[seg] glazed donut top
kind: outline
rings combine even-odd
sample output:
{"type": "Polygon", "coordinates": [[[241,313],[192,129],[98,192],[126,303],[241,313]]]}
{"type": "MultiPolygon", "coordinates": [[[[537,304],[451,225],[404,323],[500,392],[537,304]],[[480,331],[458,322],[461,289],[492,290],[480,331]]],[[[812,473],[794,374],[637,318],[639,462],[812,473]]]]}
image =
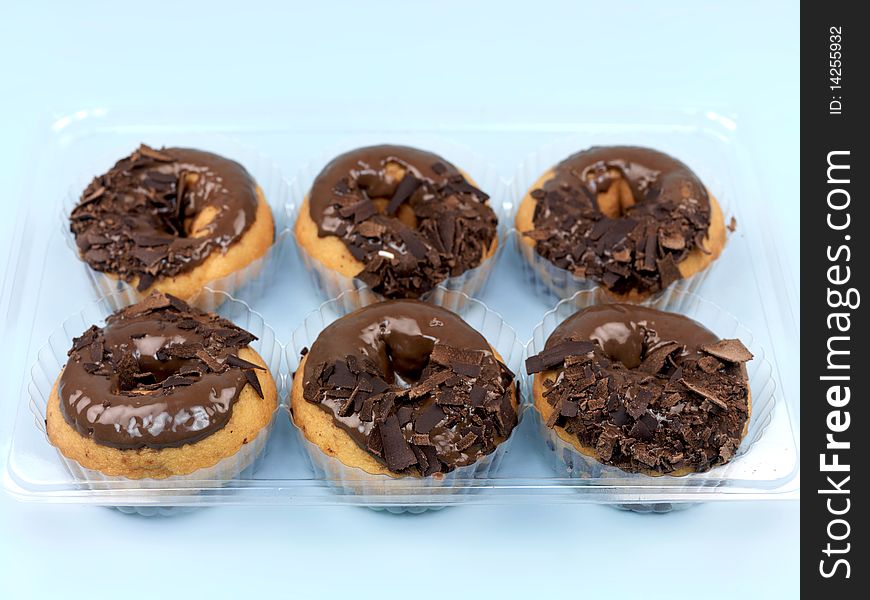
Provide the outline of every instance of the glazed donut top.
{"type": "Polygon", "coordinates": [[[470,184],[455,166],[435,154],[404,146],[384,145],[357,149],[337,157],[325,167],[313,183],[309,198],[311,219],[317,224],[319,236],[339,236],[354,257],[366,265],[358,277],[379,293],[389,298],[418,297],[449,277],[456,276],[479,265],[497,237],[497,217],[487,203],[488,195],[470,184]]]}
{"type": "Polygon", "coordinates": [[[542,352],[526,360],[528,373],[555,372],[555,379],[544,378],[544,396],[553,409],[547,424],[550,428],[560,426],[597,454],[598,459],[627,471],[652,471],[666,473],[686,468],[701,472],[731,459],[741,442],[749,412],[749,390],[745,364],[752,356],[739,340],[722,340],[697,322],[680,315],[627,304],[609,304],[590,307],[568,318],[553,331],[542,352]]]}
{"type": "Polygon", "coordinates": [[[177,275],[193,269],[216,251],[224,251],[242,236],[255,219],[258,202],[256,183],[240,164],[211,153],[185,148],[163,148],[156,150],[142,144],[138,149],[89,184],[71,215],[71,228],[82,257],[94,270],[115,274],[128,282],[138,277],[138,291],[145,291],[160,277],[177,275]]]}
{"type": "Polygon", "coordinates": [[[374,304],[356,311],[336,321],[323,330],[307,355],[303,376],[305,400],[315,403],[332,415],[334,423],[346,432],[362,447],[384,462],[389,470],[396,473],[417,473],[426,476],[474,463],[507,438],[517,423],[517,415],[511,401],[515,393],[514,375],[494,355],[487,341],[457,315],[443,308],[412,300],[395,300],[374,304]]]}
{"type": "Polygon", "coordinates": [[[263,368],[238,357],[238,351],[257,338],[223,318],[192,308],[178,298],[154,292],[140,302],[123,309],[108,317],[104,328],[93,326],[74,341],[58,387],[61,409],[66,421],[81,434],[102,445],[123,449],[176,447],[201,440],[223,427],[229,419],[234,405],[244,387],[250,384],[262,399],[263,394],[254,370],[263,368]]]}
{"type": "Polygon", "coordinates": [[[685,164],[665,154],[648,148],[625,146],[592,147],[570,156],[555,167],[554,176],[529,194],[537,201],[533,218],[534,229],[525,234],[535,241],[536,252],[560,268],[568,270],[577,276],[597,281],[616,294],[623,294],[633,290],[656,293],[682,277],[677,265],[696,247],[706,252],[703,244],[711,222],[711,203],[705,186],[685,164]],[[598,196],[620,180],[626,180],[633,200],[619,203],[618,213],[604,214],[598,202],[598,196]]]}

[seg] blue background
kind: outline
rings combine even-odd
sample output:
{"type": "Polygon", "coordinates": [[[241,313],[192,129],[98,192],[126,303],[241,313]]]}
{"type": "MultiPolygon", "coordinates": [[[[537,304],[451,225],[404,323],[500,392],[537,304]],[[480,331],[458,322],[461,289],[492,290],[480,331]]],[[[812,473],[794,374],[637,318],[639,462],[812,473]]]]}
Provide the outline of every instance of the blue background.
{"type": "MultiPolygon", "coordinates": [[[[364,120],[367,107],[388,103],[405,116],[418,111],[474,119],[579,118],[585,108],[645,108],[704,107],[735,115],[757,166],[770,210],[777,214],[786,265],[797,282],[799,261],[799,18],[797,2],[648,2],[570,3],[564,2],[304,3],[211,2],[183,3],[37,3],[0,9],[0,203],[5,214],[13,214],[31,179],[51,174],[25,172],[34,133],[57,117],[83,107],[195,109],[202,106],[244,111],[266,106],[332,109],[364,120]]],[[[123,597],[209,595],[216,597],[277,593],[287,596],[541,597],[545,594],[649,598],[675,596],[791,598],[798,594],[799,502],[710,504],[663,516],[634,515],[599,506],[462,507],[416,517],[396,517],[356,508],[226,508],[201,510],[179,518],[146,520],[99,508],[20,504],[0,493],[0,597],[123,597]]],[[[14,219],[0,218],[0,251],[4,257],[14,219]]],[[[0,451],[5,457],[7,429],[0,423],[0,451]]],[[[15,390],[5,389],[0,402],[14,402],[15,390]]]]}

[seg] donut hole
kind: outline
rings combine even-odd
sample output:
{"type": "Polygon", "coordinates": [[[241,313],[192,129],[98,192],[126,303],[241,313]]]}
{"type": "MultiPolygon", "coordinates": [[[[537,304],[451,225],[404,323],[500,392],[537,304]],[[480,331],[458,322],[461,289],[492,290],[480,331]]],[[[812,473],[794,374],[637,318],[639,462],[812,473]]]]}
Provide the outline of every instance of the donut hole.
{"type": "Polygon", "coordinates": [[[418,382],[429,362],[429,358],[434,347],[434,340],[420,335],[410,335],[396,331],[392,331],[383,336],[384,349],[388,363],[386,371],[388,375],[392,375],[393,382],[401,387],[409,387],[418,382]]]}
{"type": "Polygon", "coordinates": [[[204,237],[210,234],[211,230],[211,225],[219,214],[219,210],[213,206],[206,206],[197,214],[184,220],[184,237],[191,237],[193,238],[204,237]]]}
{"type": "Polygon", "coordinates": [[[429,336],[423,335],[417,323],[412,319],[398,317],[382,320],[365,328],[360,336],[370,347],[373,352],[370,356],[377,364],[387,382],[402,387],[409,387],[418,382],[427,366],[435,344],[435,339],[429,336]]]}
{"type": "Polygon", "coordinates": [[[149,373],[153,376],[153,380],[148,383],[161,383],[171,376],[178,375],[183,366],[189,366],[196,369],[194,362],[188,360],[173,358],[162,360],[151,357],[140,357],[138,361],[139,369],[139,373],[149,373]]]}
{"type": "MultiPolygon", "coordinates": [[[[628,182],[619,170],[612,169],[607,172],[611,182],[606,190],[597,194],[596,200],[599,210],[606,216],[613,219],[618,219],[623,217],[629,208],[637,203],[637,201],[628,182]]],[[[594,179],[590,175],[589,180],[594,179]]]]}
{"type": "Polygon", "coordinates": [[[185,214],[188,207],[184,200],[184,195],[195,187],[200,177],[198,173],[185,172],[183,176],[184,183],[180,192],[182,196],[177,200],[182,203],[181,214],[181,222],[182,226],[180,230],[181,237],[191,237],[193,238],[204,237],[211,233],[211,225],[217,217],[219,213],[219,209],[214,206],[206,206],[194,214],[190,215],[185,214]]]}
{"type": "MultiPolygon", "coordinates": [[[[407,171],[403,165],[393,161],[388,161],[376,181],[367,183],[361,185],[369,195],[379,214],[385,215],[391,198],[407,171]]],[[[394,217],[411,229],[417,229],[417,218],[413,210],[408,203],[403,203],[398,209],[394,217]]]]}
{"type": "Polygon", "coordinates": [[[180,206],[178,215],[173,217],[164,217],[163,229],[168,233],[181,238],[196,238],[208,236],[212,233],[212,225],[219,214],[219,209],[214,206],[206,206],[194,213],[190,211],[189,203],[184,199],[195,187],[201,176],[197,173],[189,172],[182,172],[179,176],[179,180],[176,188],[177,202],[180,206]]]}
{"type": "Polygon", "coordinates": [[[620,321],[614,321],[599,325],[590,336],[591,340],[596,342],[609,360],[621,363],[626,369],[635,369],[639,367],[647,353],[659,343],[659,338],[655,330],[649,328],[643,324],[637,323],[628,324],[620,321]]]}
{"type": "MultiPolygon", "coordinates": [[[[392,215],[409,228],[416,229],[417,225],[417,218],[412,208],[406,203],[400,205],[395,215],[392,215]]],[[[386,210],[389,203],[389,199],[378,198],[372,201],[380,214],[386,215],[386,210]]]]}
{"type": "Polygon", "coordinates": [[[398,183],[405,176],[406,170],[404,166],[397,162],[393,161],[388,161],[384,167],[384,177],[389,181],[398,183]]]}
{"type": "Polygon", "coordinates": [[[169,339],[163,336],[147,335],[133,338],[130,345],[124,344],[112,348],[113,362],[117,377],[117,386],[120,391],[142,392],[137,387],[141,384],[160,384],[170,377],[180,374],[188,369],[200,370],[197,361],[169,355],[166,351],[167,346],[183,342],[183,340],[169,339]]]}

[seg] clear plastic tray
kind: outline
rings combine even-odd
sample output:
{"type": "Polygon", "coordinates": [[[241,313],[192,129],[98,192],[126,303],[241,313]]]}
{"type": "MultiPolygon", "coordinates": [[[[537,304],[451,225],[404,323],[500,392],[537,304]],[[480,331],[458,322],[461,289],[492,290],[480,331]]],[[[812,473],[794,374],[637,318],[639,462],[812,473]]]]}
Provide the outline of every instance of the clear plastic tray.
{"type": "MultiPolygon", "coordinates": [[[[5,319],[3,358],[0,363],[6,393],[0,406],[0,445],[8,442],[2,471],[3,487],[19,500],[153,508],[235,504],[411,506],[438,506],[471,503],[505,503],[592,502],[619,505],[662,505],[701,501],[795,497],[799,487],[799,450],[795,432],[799,427],[798,328],[793,283],[782,274],[776,235],[754,172],[751,156],[740,144],[737,123],[715,112],[698,111],[647,114],[604,112],[584,115],[583,122],[553,124],[426,121],[373,113],[364,123],[343,122],[342,115],[243,112],[239,114],[155,114],[98,110],[77,112],[54,122],[34,139],[27,198],[23,198],[0,303],[5,319]],[[268,441],[266,456],[257,472],[217,487],[204,486],[198,494],[168,486],[143,494],[132,484],[107,490],[85,488],[74,480],[34,422],[27,389],[38,352],[55,329],[94,299],[91,283],[57,227],[57,215],[68,189],[86,173],[96,173],[143,142],[171,145],[190,144],[212,135],[227,135],[272,157],[284,173],[292,174],[345,139],[360,136],[423,146],[433,134],[464,144],[496,166],[507,190],[518,163],[544,146],[571,137],[582,147],[605,143],[632,143],[657,147],[684,160],[729,199],[729,212],[737,218],[737,230],[699,293],[732,314],[754,335],[753,344],[764,350],[775,386],[767,425],[752,447],[730,465],[706,474],[704,486],[669,485],[661,478],[573,478],[555,473],[552,458],[534,418],[524,418],[496,475],[462,482],[475,493],[453,494],[429,490],[424,494],[342,494],[335,491],[336,482],[313,472],[289,420],[279,415],[268,441]],[[765,468],[744,470],[740,461],[750,459],[765,468]]],[[[261,296],[246,299],[274,329],[280,342],[289,342],[292,333],[323,301],[295,252],[283,252],[261,296]]],[[[521,274],[520,257],[514,252],[502,252],[480,299],[502,316],[524,341],[554,304],[530,289],[521,274]]]]}

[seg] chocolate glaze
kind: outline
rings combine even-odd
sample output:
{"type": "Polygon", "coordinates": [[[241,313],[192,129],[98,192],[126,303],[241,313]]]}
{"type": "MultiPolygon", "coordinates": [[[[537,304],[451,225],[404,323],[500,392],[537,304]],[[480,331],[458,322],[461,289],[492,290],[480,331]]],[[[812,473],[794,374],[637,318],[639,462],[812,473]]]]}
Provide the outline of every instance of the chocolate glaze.
{"type": "Polygon", "coordinates": [[[337,157],[324,168],[314,182],[309,196],[310,216],[317,225],[319,237],[337,236],[365,267],[358,277],[379,293],[391,298],[420,296],[442,281],[478,266],[497,235],[497,218],[487,203],[488,196],[470,184],[455,166],[435,154],[403,146],[383,145],[357,149],[337,157]],[[396,177],[396,164],[404,170],[402,178],[396,177]]]}
{"type": "Polygon", "coordinates": [[[621,362],[627,369],[635,369],[641,365],[642,358],[665,343],[676,342],[684,347],[680,356],[696,359],[702,355],[700,347],[720,340],[715,334],[696,321],[675,313],[670,313],[641,306],[622,304],[607,304],[590,307],[573,315],[561,323],[548,338],[545,348],[550,348],[559,342],[570,339],[595,341],[606,356],[612,360],[621,362]]]}
{"type": "Polygon", "coordinates": [[[158,151],[143,145],[128,157],[120,160],[106,173],[94,179],[83,193],[78,205],[72,210],[70,226],[83,259],[95,270],[116,274],[128,282],[139,276],[138,289],[144,292],[159,277],[173,276],[193,269],[216,251],[224,251],[241,237],[254,221],[258,203],[256,183],[240,164],[211,153],[185,148],[163,148],[158,151]],[[214,217],[206,227],[196,232],[190,231],[192,219],[206,209],[215,211],[214,217]]]}
{"type": "Polygon", "coordinates": [[[74,342],[58,386],[61,410],[67,422],[83,435],[102,445],[123,449],[176,447],[201,440],[225,426],[243,387],[250,383],[262,398],[262,392],[254,370],[262,368],[238,358],[238,351],[257,338],[223,318],[193,308],[177,298],[154,292],[141,302],[121,310],[108,317],[104,328],[93,326],[74,342]]]}
{"type": "Polygon", "coordinates": [[[739,445],[749,413],[749,389],[744,363],[752,356],[738,340],[722,340],[698,323],[685,317],[640,306],[611,304],[589,307],[564,321],[549,337],[542,352],[526,361],[529,373],[555,370],[555,381],[546,380],[544,395],[554,409],[547,426],[561,426],[587,447],[594,449],[600,460],[629,471],[654,471],[666,473],[686,468],[701,471],[730,460],[739,445]]]}
{"type": "Polygon", "coordinates": [[[704,240],[710,226],[711,204],[705,186],[685,164],[666,154],[647,148],[627,146],[592,147],[570,156],[555,167],[553,177],[530,194],[537,201],[533,218],[534,229],[526,234],[535,241],[536,251],[558,267],[572,271],[577,277],[593,279],[615,293],[622,294],[635,290],[654,293],[682,277],[677,266],[695,248],[704,249],[704,240]],[[619,218],[604,215],[599,206],[597,196],[621,179],[628,182],[635,204],[622,208],[619,218]]]}
{"type": "Polygon", "coordinates": [[[318,405],[332,415],[334,423],[346,432],[362,447],[384,462],[392,472],[429,475],[472,463],[491,451],[509,435],[518,420],[510,399],[515,392],[514,376],[493,354],[486,340],[459,317],[446,309],[413,300],[396,300],[370,305],[335,321],[320,334],[307,355],[303,378],[305,399],[318,405]]]}

